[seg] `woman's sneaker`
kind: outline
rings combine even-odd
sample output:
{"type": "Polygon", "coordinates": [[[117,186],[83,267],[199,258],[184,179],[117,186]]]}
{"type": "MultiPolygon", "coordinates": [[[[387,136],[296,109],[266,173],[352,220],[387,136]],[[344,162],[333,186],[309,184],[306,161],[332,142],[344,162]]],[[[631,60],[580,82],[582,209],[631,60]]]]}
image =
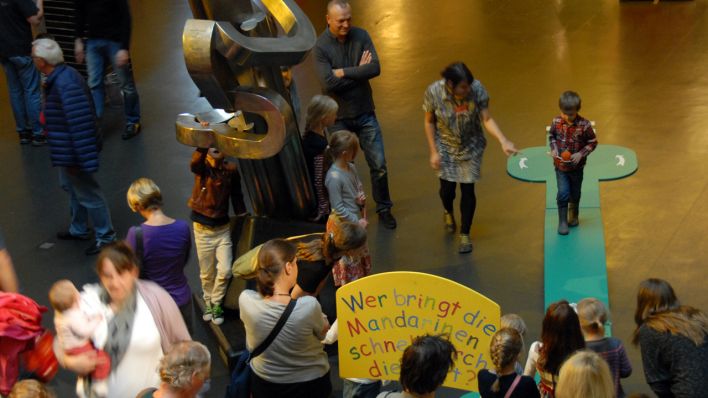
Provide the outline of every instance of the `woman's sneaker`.
{"type": "Polygon", "coordinates": [[[211,317],[212,315],[211,321],[216,325],[221,325],[224,321],[224,313],[222,308],[220,304],[213,304],[211,310],[211,317]]]}
{"type": "Polygon", "coordinates": [[[469,234],[461,234],[459,235],[460,241],[458,251],[460,254],[469,253],[472,251],[473,247],[470,236],[469,234]]]}
{"type": "Polygon", "coordinates": [[[213,317],[213,309],[211,305],[207,304],[204,312],[202,318],[205,321],[211,321],[213,317]]]}

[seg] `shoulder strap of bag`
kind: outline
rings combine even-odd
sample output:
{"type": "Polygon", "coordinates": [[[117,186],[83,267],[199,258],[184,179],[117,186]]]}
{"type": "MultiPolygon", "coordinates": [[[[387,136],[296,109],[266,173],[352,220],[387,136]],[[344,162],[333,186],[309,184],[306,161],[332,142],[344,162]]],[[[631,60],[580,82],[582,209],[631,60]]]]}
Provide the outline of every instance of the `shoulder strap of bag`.
{"type": "Polygon", "coordinates": [[[143,231],[141,225],[136,226],[134,231],[135,233],[135,245],[136,243],[135,254],[141,266],[143,262],[144,251],[143,238],[143,231]]]}
{"type": "Polygon", "coordinates": [[[256,357],[265,351],[268,347],[275,339],[286,322],[293,310],[295,306],[297,299],[292,299],[289,303],[280,317],[273,329],[264,341],[251,353],[250,357],[251,359],[256,357]]]}
{"type": "Polygon", "coordinates": [[[512,384],[508,390],[507,391],[504,398],[510,398],[513,392],[519,383],[521,379],[521,375],[519,375],[517,374],[512,384]]]}

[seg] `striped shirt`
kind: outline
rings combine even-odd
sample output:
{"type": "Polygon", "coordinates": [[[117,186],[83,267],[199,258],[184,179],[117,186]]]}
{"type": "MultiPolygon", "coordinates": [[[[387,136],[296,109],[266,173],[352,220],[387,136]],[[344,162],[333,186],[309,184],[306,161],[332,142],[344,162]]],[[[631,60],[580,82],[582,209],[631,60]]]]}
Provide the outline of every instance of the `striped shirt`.
{"type": "Polygon", "coordinates": [[[613,379],[617,398],[623,398],[625,395],[620,382],[620,378],[626,378],[630,376],[632,372],[632,367],[622,342],[618,339],[613,337],[607,337],[600,340],[592,341],[586,341],[586,347],[602,356],[608,362],[613,379]]]}

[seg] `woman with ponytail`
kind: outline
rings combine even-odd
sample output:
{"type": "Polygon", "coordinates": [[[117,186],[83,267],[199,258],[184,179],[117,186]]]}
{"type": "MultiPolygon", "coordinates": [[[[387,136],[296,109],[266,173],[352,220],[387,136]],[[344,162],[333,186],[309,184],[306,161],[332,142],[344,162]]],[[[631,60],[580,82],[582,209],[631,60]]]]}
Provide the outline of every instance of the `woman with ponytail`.
{"type": "Polygon", "coordinates": [[[608,311],[606,307],[602,302],[595,298],[586,298],[577,303],[577,309],[581,327],[587,348],[597,353],[607,361],[613,380],[616,398],[624,398],[625,394],[620,383],[620,378],[626,378],[630,376],[632,372],[632,367],[623,344],[620,340],[614,337],[605,337],[605,325],[608,321],[608,311]]]}
{"type": "Polygon", "coordinates": [[[490,347],[490,355],[494,368],[494,372],[486,369],[479,370],[478,379],[478,385],[481,398],[536,398],[540,396],[534,380],[530,377],[518,374],[514,369],[523,348],[523,341],[521,335],[513,328],[503,328],[493,335],[490,347]]]}
{"type": "MultiPolygon", "coordinates": [[[[324,338],[329,326],[318,302],[314,297],[303,297],[298,299],[287,321],[277,336],[263,353],[249,361],[252,369],[251,392],[253,398],[301,397],[314,398],[324,398],[329,396],[332,389],[329,372],[329,362],[320,340],[324,338]]],[[[244,290],[239,297],[240,316],[246,330],[246,347],[250,352],[263,342],[273,329],[291,300],[290,292],[296,283],[298,274],[298,265],[295,246],[286,240],[276,239],[264,243],[258,254],[257,291],[244,290]]]]}
{"type": "Polygon", "coordinates": [[[705,397],[708,391],[708,317],[697,308],[681,305],[671,285],[665,280],[652,278],[640,282],[635,315],[636,329],[634,333],[633,343],[640,346],[643,366],[646,380],[656,395],[660,397],[678,397],[691,398],[705,397]]]}

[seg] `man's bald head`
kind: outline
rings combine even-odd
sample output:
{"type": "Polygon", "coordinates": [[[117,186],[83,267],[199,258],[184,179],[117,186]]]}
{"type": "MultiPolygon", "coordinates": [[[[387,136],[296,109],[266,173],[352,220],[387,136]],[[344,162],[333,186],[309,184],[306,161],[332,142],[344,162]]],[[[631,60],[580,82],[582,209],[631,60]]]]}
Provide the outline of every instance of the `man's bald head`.
{"type": "Polygon", "coordinates": [[[351,28],[351,7],[347,0],[330,0],[327,6],[327,13],[326,18],[329,30],[338,40],[343,41],[345,40],[351,28]]]}
{"type": "Polygon", "coordinates": [[[348,1],[346,0],[330,0],[327,5],[327,13],[329,14],[331,9],[336,6],[336,7],[345,8],[349,8],[350,6],[348,1]]]}

